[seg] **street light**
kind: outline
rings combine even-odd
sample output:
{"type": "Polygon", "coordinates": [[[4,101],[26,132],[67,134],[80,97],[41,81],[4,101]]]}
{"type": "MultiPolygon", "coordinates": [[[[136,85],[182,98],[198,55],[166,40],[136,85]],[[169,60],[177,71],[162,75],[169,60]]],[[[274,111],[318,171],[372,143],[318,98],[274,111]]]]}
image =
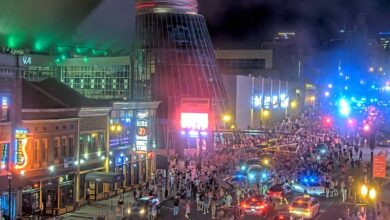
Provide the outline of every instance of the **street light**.
{"type": "Polygon", "coordinates": [[[297,106],[297,100],[296,102],[295,100],[290,103],[291,108],[295,109],[297,106]]]}
{"type": "Polygon", "coordinates": [[[376,191],[374,188],[371,188],[369,191],[369,199],[374,200],[376,199],[377,192],[376,191]]]}
{"type": "Polygon", "coordinates": [[[231,120],[231,116],[226,114],[226,115],[223,116],[223,121],[226,123],[230,121],[231,120]]]}
{"type": "Polygon", "coordinates": [[[12,186],[11,188],[12,184],[12,174],[10,171],[8,174],[8,215],[9,219],[13,219],[11,217],[11,192],[12,186]]]}
{"type": "Polygon", "coordinates": [[[366,185],[362,185],[360,189],[361,195],[364,197],[366,197],[368,192],[368,187],[366,185]]]}

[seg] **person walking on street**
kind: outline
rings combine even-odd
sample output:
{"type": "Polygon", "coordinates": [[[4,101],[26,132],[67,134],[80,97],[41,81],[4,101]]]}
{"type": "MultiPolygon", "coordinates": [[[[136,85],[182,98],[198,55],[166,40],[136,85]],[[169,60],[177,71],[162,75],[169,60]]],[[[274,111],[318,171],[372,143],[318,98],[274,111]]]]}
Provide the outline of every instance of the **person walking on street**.
{"type": "Polygon", "coordinates": [[[226,197],[225,198],[225,202],[227,206],[231,206],[232,200],[232,195],[231,197],[230,193],[227,193],[226,197]]]}
{"type": "Polygon", "coordinates": [[[154,204],[152,207],[151,212],[152,220],[155,220],[157,216],[157,206],[154,204]]]}
{"type": "Polygon", "coordinates": [[[238,206],[240,204],[241,194],[242,194],[240,189],[238,186],[236,190],[236,197],[238,206]]]}
{"type": "Polygon", "coordinates": [[[211,203],[211,213],[212,219],[215,219],[216,211],[217,207],[216,209],[216,201],[213,199],[211,203]]]}
{"type": "Polygon", "coordinates": [[[209,199],[210,199],[206,194],[204,200],[204,205],[203,214],[209,213],[209,207],[210,203],[209,199]]]}
{"type": "Polygon", "coordinates": [[[189,199],[186,203],[186,207],[185,216],[186,219],[190,219],[190,213],[191,209],[190,202],[189,199]]]}
{"type": "Polygon", "coordinates": [[[197,211],[198,211],[202,210],[200,208],[200,195],[199,186],[196,193],[196,199],[197,211]]]}
{"type": "Polygon", "coordinates": [[[174,200],[174,207],[173,216],[177,216],[179,212],[179,198],[175,197],[174,200]]]}

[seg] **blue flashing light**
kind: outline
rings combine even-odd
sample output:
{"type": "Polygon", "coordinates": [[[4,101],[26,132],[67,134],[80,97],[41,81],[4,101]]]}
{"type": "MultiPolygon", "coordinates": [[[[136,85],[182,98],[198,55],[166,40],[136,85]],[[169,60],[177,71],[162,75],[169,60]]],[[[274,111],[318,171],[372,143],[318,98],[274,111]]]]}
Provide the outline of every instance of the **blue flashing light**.
{"type": "Polygon", "coordinates": [[[304,178],[304,180],[303,180],[306,184],[309,180],[306,178],[304,178]]]}
{"type": "Polygon", "coordinates": [[[263,179],[266,179],[267,178],[267,174],[265,173],[263,173],[262,176],[263,179]]]}
{"type": "Polygon", "coordinates": [[[246,170],[246,166],[241,166],[241,170],[246,170]]]}
{"type": "Polygon", "coordinates": [[[321,152],[323,155],[324,153],[325,155],[326,151],[325,149],[321,149],[320,153],[321,152]]]}
{"type": "Polygon", "coordinates": [[[253,180],[255,177],[255,175],[254,174],[250,174],[249,177],[249,179],[253,180]]]}
{"type": "Polygon", "coordinates": [[[328,84],[328,88],[332,88],[334,86],[332,84],[328,84]]]}
{"type": "Polygon", "coordinates": [[[340,99],[339,104],[339,110],[340,114],[344,116],[348,116],[350,114],[350,110],[351,110],[348,102],[344,99],[340,99]]]}

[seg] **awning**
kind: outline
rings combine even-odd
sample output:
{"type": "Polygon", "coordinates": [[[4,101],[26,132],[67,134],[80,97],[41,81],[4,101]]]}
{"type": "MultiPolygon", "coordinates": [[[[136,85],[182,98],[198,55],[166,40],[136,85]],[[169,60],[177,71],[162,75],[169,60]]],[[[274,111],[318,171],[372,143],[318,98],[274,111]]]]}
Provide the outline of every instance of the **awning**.
{"type": "Polygon", "coordinates": [[[96,172],[90,172],[92,173],[88,173],[85,177],[85,181],[88,182],[94,182],[111,183],[116,183],[121,182],[125,179],[124,178],[123,174],[115,173],[96,172]]]}

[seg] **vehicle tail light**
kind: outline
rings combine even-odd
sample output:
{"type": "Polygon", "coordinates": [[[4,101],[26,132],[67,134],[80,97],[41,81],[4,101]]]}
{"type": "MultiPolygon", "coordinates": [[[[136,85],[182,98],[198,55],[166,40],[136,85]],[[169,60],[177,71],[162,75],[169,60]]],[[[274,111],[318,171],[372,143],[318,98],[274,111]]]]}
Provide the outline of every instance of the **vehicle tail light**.
{"type": "Polygon", "coordinates": [[[248,205],[244,203],[242,205],[243,208],[248,208],[248,205]]]}

